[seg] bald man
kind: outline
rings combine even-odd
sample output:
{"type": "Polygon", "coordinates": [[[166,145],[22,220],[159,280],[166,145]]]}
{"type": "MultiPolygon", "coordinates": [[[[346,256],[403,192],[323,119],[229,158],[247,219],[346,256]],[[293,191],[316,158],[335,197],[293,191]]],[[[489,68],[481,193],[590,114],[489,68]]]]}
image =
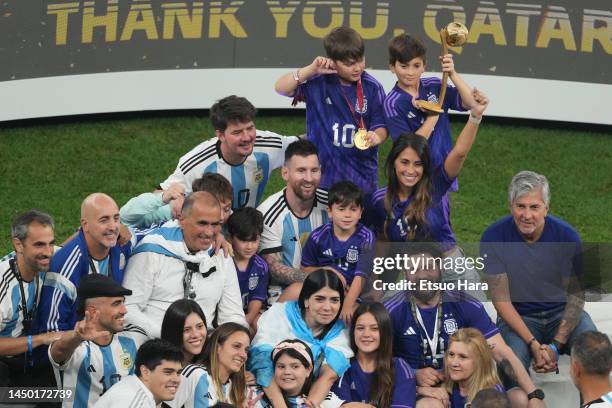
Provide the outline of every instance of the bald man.
{"type": "Polygon", "coordinates": [[[53,256],[49,273],[47,273],[42,291],[38,312],[38,332],[44,332],[60,330],[64,331],[73,329],[77,321],[76,312],[76,295],[81,279],[90,274],[101,274],[110,277],[119,284],[122,282],[125,268],[133,247],[140,236],[135,235],[123,245],[118,244],[119,230],[120,226],[118,206],[111,197],[103,193],[93,193],[85,198],[81,206],[80,228],[77,234],[73,237],[53,256]]]}
{"type": "Polygon", "coordinates": [[[204,312],[210,329],[216,316],[218,324],[233,321],[248,327],[244,314],[238,281],[233,259],[225,256],[221,250],[214,256],[213,245],[216,236],[220,233],[222,216],[220,202],[209,192],[195,192],[185,199],[178,220],[169,221],[159,228],[151,231],[136,247],[123,281],[123,286],[132,290],[133,294],[126,299],[126,305],[129,312],[126,316],[127,322],[143,327],[151,337],[160,337],[163,317],[170,304],[179,299],[191,299],[197,302],[204,312]]]}

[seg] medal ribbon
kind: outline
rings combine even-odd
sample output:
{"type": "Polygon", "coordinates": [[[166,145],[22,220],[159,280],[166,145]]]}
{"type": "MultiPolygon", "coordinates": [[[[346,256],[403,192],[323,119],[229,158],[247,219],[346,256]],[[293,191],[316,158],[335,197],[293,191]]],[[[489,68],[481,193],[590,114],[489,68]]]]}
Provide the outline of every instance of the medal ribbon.
{"type": "Polygon", "coordinates": [[[432,362],[434,364],[434,368],[438,368],[437,357],[443,357],[444,353],[444,340],[441,336],[442,316],[442,301],[440,301],[437,308],[436,315],[433,337],[430,337],[426,328],[419,309],[416,305],[414,299],[410,300],[412,314],[417,323],[423,344],[423,359],[427,352],[427,343],[430,346],[432,362]],[[440,342],[442,343],[440,353],[440,355],[437,354],[438,346],[440,342]],[[425,338],[423,338],[423,331],[425,334],[425,338]]]}
{"type": "Polygon", "coordinates": [[[352,104],[346,95],[343,88],[341,83],[340,86],[341,92],[345,100],[353,118],[357,124],[361,129],[365,129],[365,123],[363,117],[361,113],[359,113],[363,111],[364,103],[364,97],[363,88],[361,80],[358,80],[356,87],[357,105],[360,112],[356,112],[352,104]]]}

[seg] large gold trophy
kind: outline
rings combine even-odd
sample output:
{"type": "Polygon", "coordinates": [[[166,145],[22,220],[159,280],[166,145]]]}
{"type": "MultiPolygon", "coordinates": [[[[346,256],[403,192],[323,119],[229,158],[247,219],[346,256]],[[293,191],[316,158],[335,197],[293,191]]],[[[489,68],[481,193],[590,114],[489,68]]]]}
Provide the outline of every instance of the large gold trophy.
{"type": "MultiPolygon", "coordinates": [[[[458,22],[451,22],[444,28],[440,30],[440,34],[442,47],[442,56],[447,55],[449,46],[454,47],[463,45],[467,41],[468,31],[467,27],[463,24],[458,22]]],[[[443,111],[442,107],[444,100],[447,87],[449,73],[444,72],[442,78],[440,94],[438,98],[438,102],[434,104],[428,101],[422,100],[416,100],[418,106],[427,111],[434,114],[442,113],[443,111]]]]}

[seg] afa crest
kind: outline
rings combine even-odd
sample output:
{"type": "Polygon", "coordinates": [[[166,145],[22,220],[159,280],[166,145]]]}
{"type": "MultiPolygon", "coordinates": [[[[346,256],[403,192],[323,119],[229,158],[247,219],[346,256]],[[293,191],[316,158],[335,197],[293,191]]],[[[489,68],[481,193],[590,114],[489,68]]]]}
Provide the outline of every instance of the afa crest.
{"type": "Polygon", "coordinates": [[[347,253],[346,260],[351,263],[356,263],[358,260],[359,253],[357,249],[351,248],[347,250],[347,253]]]}
{"type": "Polygon", "coordinates": [[[248,286],[249,290],[253,290],[257,287],[259,280],[259,276],[255,275],[251,275],[249,278],[248,282],[248,286]]]}
{"type": "Polygon", "coordinates": [[[368,102],[366,98],[364,97],[363,101],[363,105],[361,109],[359,107],[359,101],[356,101],[355,106],[355,112],[356,112],[363,115],[364,114],[366,114],[368,107],[368,102]]]}
{"type": "Polygon", "coordinates": [[[127,351],[123,350],[123,353],[120,354],[119,359],[121,366],[126,370],[131,368],[133,364],[132,357],[127,351]]]}
{"type": "Polygon", "coordinates": [[[254,183],[258,184],[262,182],[264,178],[263,168],[257,167],[253,174],[253,179],[254,183]]]}
{"type": "Polygon", "coordinates": [[[453,318],[449,318],[451,319],[446,319],[444,322],[444,328],[445,332],[449,335],[451,335],[457,331],[458,329],[458,325],[455,319],[453,318]]]}

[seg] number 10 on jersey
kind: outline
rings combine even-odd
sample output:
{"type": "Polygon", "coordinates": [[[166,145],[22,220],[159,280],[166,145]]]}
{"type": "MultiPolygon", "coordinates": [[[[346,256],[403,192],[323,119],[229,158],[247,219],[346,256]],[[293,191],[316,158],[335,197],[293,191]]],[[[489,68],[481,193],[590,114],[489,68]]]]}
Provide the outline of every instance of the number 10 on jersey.
{"type": "Polygon", "coordinates": [[[354,124],[346,124],[342,126],[342,129],[340,133],[339,127],[340,127],[338,123],[335,123],[332,128],[334,132],[334,138],[333,145],[340,147],[340,146],[349,148],[354,146],[353,137],[355,133],[356,128],[354,124]]]}

